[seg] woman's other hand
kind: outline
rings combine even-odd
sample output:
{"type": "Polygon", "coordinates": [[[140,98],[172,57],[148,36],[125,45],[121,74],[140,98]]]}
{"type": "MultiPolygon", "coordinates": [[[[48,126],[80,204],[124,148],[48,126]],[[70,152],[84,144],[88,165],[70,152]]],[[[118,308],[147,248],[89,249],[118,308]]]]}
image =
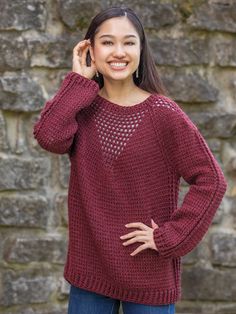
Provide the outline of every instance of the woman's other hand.
{"type": "Polygon", "coordinates": [[[88,51],[91,44],[90,39],[86,40],[88,39],[81,41],[74,47],[73,52],[73,62],[72,71],[77,73],[89,79],[92,79],[96,72],[96,68],[95,63],[91,58],[91,66],[87,66],[86,61],[86,56],[88,51]]]}
{"type": "Polygon", "coordinates": [[[134,228],[136,227],[141,229],[142,230],[137,230],[127,234],[120,237],[120,239],[125,240],[129,240],[121,244],[126,245],[124,246],[137,242],[144,242],[144,244],[140,245],[135,251],[129,254],[133,256],[144,250],[149,248],[158,251],[154,241],[154,239],[153,235],[154,229],[159,228],[159,226],[151,219],[152,228],[140,222],[135,222],[126,224],[125,226],[129,228],[129,227],[134,228]]]}

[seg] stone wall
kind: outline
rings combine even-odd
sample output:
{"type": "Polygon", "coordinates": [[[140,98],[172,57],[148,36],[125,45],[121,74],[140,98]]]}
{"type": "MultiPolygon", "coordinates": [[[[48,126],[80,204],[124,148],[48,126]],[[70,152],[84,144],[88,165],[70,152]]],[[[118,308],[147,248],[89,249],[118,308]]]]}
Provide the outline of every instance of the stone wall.
{"type": "MultiPolygon", "coordinates": [[[[66,156],[60,156],[45,152],[32,137],[32,128],[46,100],[53,96],[65,74],[71,69],[72,49],[78,41],[82,40],[91,18],[104,8],[123,1],[35,0],[1,0],[0,8],[2,13],[0,21],[0,72],[0,204],[0,312],[11,314],[59,314],[66,313],[69,287],[63,278],[63,267],[66,253],[67,237],[67,196],[69,164],[66,156]]],[[[143,23],[162,78],[169,91],[169,95],[184,109],[198,126],[220,164],[228,180],[229,186],[227,193],[206,236],[194,250],[183,258],[183,269],[182,280],[183,292],[182,301],[177,304],[177,313],[236,314],[236,183],[236,105],[236,0],[189,0],[137,1],[132,0],[124,2],[136,11],[143,23]]],[[[180,203],[189,187],[183,181],[180,203]]]]}

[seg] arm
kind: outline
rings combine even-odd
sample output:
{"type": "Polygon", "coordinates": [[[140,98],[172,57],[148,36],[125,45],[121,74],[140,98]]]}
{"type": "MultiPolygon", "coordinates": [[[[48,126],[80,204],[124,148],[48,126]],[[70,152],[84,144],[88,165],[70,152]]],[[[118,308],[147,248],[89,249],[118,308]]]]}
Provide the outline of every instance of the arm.
{"type": "Polygon", "coordinates": [[[73,141],[74,136],[77,130],[78,126],[76,119],[77,112],[83,108],[91,104],[91,103],[96,96],[99,90],[99,85],[94,81],[74,72],[69,72],[64,79],[57,93],[51,100],[47,101],[41,112],[39,120],[35,123],[33,131],[34,138],[38,141],[39,145],[46,150],[55,153],[61,154],[68,153],[73,141]]]}
{"type": "Polygon", "coordinates": [[[191,251],[201,240],[207,231],[221,202],[226,190],[227,186],[225,178],[221,169],[203,137],[194,124],[178,105],[172,101],[171,105],[175,110],[165,108],[160,110],[168,112],[165,118],[167,118],[169,123],[169,127],[167,127],[166,119],[161,119],[166,122],[162,126],[160,131],[160,124],[158,127],[159,136],[164,139],[165,144],[164,147],[169,164],[179,177],[183,177],[190,185],[188,193],[186,194],[181,207],[174,210],[169,221],[163,224],[161,227],[154,230],[154,240],[157,248],[160,254],[166,257],[176,257],[183,256],[191,251]]]}

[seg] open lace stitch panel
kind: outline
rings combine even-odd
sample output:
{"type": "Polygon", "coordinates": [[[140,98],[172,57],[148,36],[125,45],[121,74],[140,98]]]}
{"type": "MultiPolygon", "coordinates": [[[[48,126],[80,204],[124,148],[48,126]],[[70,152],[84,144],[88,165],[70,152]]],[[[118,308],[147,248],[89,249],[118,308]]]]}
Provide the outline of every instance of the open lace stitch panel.
{"type": "Polygon", "coordinates": [[[104,161],[107,165],[112,166],[113,162],[119,157],[124,150],[127,144],[131,139],[132,136],[136,131],[138,127],[141,123],[147,111],[147,109],[132,113],[124,115],[116,114],[117,113],[107,111],[105,108],[101,108],[101,110],[98,110],[94,117],[97,131],[102,152],[104,161]]]}

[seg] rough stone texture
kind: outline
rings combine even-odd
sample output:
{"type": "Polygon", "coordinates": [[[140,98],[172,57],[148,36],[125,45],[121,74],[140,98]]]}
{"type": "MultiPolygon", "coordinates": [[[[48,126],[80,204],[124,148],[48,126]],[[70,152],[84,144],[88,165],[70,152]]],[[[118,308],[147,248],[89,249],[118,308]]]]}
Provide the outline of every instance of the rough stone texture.
{"type": "Polygon", "coordinates": [[[235,312],[236,304],[232,302],[226,302],[228,303],[214,301],[216,302],[212,303],[206,301],[202,302],[201,300],[196,300],[193,305],[193,303],[189,301],[184,301],[180,303],[177,304],[176,309],[176,313],[179,314],[230,314],[234,314],[235,312]]]}
{"type": "Polygon", "coordinates": [[[222,41],[218,42],[217,43],[215,47],[216,51],[216,63],[220,65],[221,66],[230,66],[235,67],[236,65],[236,52],[235,54],[236,48],[236,40],[223,39],[222,41]]]}
{"type": "Polygon", "coordinates": [[[160,65],[172,65],[177,66],[190,65],[209,64],[209,42],[205,39],[202,40],[189,38],[183,39],[172,39],[174,38],[166,39],[158,39],[154,37],[149,41],[152,48],[156,53],[155,58],[156,63],[160,65]]]}
{"type": "Polygon", "coordinates": [[[2,151],[6,151],[9,147],[8,141],[6,135],[6,125],[5,120],[1,112],[0,113],[0,150],[2,151]]]}
{"type": "Polygon", "coordinates": [[[236,134],[236,112],[234,113],[224,113],[212,111],[210,112],[205,111],[203,112],[197,112],[189,114],[193,122],[197,125],[204,137],[209,137],[230,138],[235,136],[236,134]]]}
{"type": "Polygon", "coordinates": [[[224,266],[235,267],[236,265],[236,249],[235,251],[236,243],[236,236],[235,234],[225,233],[216,233],[211,236],[212,259],[212,263],[216,265],[220,265],[224,266]]]}
{"type": "Polygon", "coordinates": [[[0,179],[1,177],[0,186],[0,191],[9,190],[17,190],[36,189],[45,182],[45,178],[49,178],[50,169],[50,165],[49,160],[44,158],[32,159],[26,159],[2,156],[4,157],[0,157],[0,179]]]}
{"type": "Polygon", "coordinates": [[[0,306],[6,306],[22,304],[28,305],[29,304],[40,303],[44,303],[49,301],[52,294],[55,290],[57,286],[57,281],[53,273],[48,270],[37,268],[33,268],[35,269],[31,269],[16,271],[11,270],[3,271],[2,276],[2,289],[0,297],[0,306]]]}
{"type": "Polygon", "coordinates": [[[213,102],[217,101],[218,92],[216,88],[205,78],[196,71],[187,71],[182,68],[181,69],[175,68],[174,70],[170,69],[166,69],[161,71],[164,84],[167,86],[171,97],[175,99],[176,101],[194,103],[209,102],[213,102]]]}
{"type": "Polygon", "coordinates": [[[24,130],[27,123],[25,118],[23,115],[13,111],[7,111],[9,112],[4,111],[5,125],[5,129],[7,129],[7,138],[9,146],[9,149],[5,152],[18,155],[22,155],[22,156],[27,153],[27,148],[25,134],[24,130]]]}
{"type": "Polygon", "coordinates": [[[68,27],[73,28],[74,28],[78,26],[81,28],[88,24],[92,17],[96,15],[102,8],[100,2],[88,1],[67,1],[59,0],[59,8],[61,16],[63,21],[68,27]]]}
{"type": "Polygon", "coordinates": [[[213,152],[219,152],[221,148],[222,144],[220,140],[219,139],[211,138],[212,139],[208,139],[208,145],[212,151],[213,152]]]}
{"type": "Polygon", "coordinates": [[[46,20],[46,15],[45,0],[17,0],[11,1],[5,0],[1,0],[0,5],[0,11],[5,13],[1,15],[0,24],[0,30],[17,30],[21,31],[22,30],[35,29],[42,30],[45,28],[46,20]]]}
{"type": "Polygon", "coordinates": [[[202,1],[204,2],[201,6],[197,7],[193,15],[188,20],[189,25],[196,29],[200,29],[210,31],[222,31],[236,33],[236,5],[235,1],[229,1],[231,0],[224,1],[214,0],[208,1],[202,1]]]}
{"type": "MultiPolygon", "coordinates": [[[[176,10],[177,8],[176,4],[172,3],[169,1],[158,1],[152,1],[147,4],[144,1],[130,0],[125,2],[125,5],[133,8],[140,18],[146,29],[152,29],[157,30],[166,27],[170,26],[174,26],[180,19],[180,13],[176,10]]],[[[117,1],[112,0],[111,3],[113,5],[118,5],[117,1]]],[[[119,2],[122,3],[122,1],[119,2]]]]}
{"type": "Polygon", "coordinates": [[[234,229],[236,230],[236,198],[235,196],[231,198],[231,202],[230,213],[232,215],[233,219],[232,221],[234,229]]]}
{"type": "Polygon", "coordinates": [[[67,207],[68,198],[67,194],[57,194],[55,200],[55,211],[58,213],[59,217],[59,222],[60,226],[62,226],[67,227],[68,225],[68,205],[67,207]]]}
{"type": "Polygon", "coordinates": [[[236,277],[236,272],[233,272],[232,269],[225,269],[221,270],[207,265],[203,266],[199,264],[191,267],[185,268],[182,279],[183,277],[182,283],[184,291],[183,296],[184,299],[192,300],[211,301],[217,300],[218,301],[231,301],[236,299],[236,287],[235,283],[236,277]]]}
{"type": "Polygon", "coordinates": [[[69,159],[67,155],[61,155],[60,157],[59,155],[59,159],[60,175],[60,182],[62,186],[62,187],[66,188],[68,187],[69,179],[70,164],[69,159]]]}
{"type": "Polygon", "coordinates": [[[224,199],[221,204],[217,211],[215,216],[214,216],[212,224],[214,225],[218,225],[222,223],[225,213],[225,207],[226,207],[225,203],[226,203],[225,199],[224,199]]]}
{"type": "MultiPolygon", "coordinates": [[[[52,98],[64,77],[71,68],[72,62],[72,49],[84,36],[91,20],[101,9],[120,4],[130,6],[137,14],[142,22],[160,75],[171,97],[183,108],[202,133],[227,177],[229,186],[227,193],[217,211],[210,229],[196,248],[183,257],[182,280],[183,292],[182,301],[177,303],[176,314],[236,314],[236,257],[235,253],[236,209],[236,92],[236,76],[235,72],[236,60],[236,2],[232,0],[168,0],[145,2],[140,0],[116,1],[17,0],[13,1],[1,0],[0,5],[2,15],[0,21],[0,279],[0,312],[4,314],[66,314],[69,285],[63,278],[63,266],[66,256],[68,233],[68,201],[67,196],[70,166],[68,155],[58,156],[44,151],[33,137],[33,127],[46,100],[52,98]]],[[[189,185],[181,178],[178,205],[180,207],[189,189],[189,185]]]]}
{"type": "Polygon", "coordinates": [[[236,153],[235,151],[230,144],[225,144],[227,145],[224,145],[223,153],[223,157],[225,166],[225,171],[228,173],[236,174],[236,153]]]}
{"type": "Polygon", "coordinates": [[[2,70],[13,70],[20,69],[28,67],[30,63],[29,60],[29,54],[26,40],[21,36],[20,37],[18,33],[8,33],[10,34],[5,34],[0,37],[0,66],[2,70]]]}
{"type": "Polygon", "coordinates": [[[34,80],[31,76],[23,72],[21,73],[16,73],[6,72],[0,79],[0,109],[6,109],[16,111],[24,111],[28,112],[30,111],[34,111],[41,108],[41,106],[45,99],[43,96],[43,92],[41,87],[34,80]]]}
{"type": "Polygon", "coordinates": [[[40,228],[45,229],[47,222],[48,213],[50,208],[49,208],[47,199],[43,196],[38,196],[40,195],[35,196],[31,195],[27,196],[19,195],[14,195],[14,197],[10,196],[0,196],[0,225],[3,226],[19,227],[36,228],[40,228]]]}
{"type": "Polygon", "coordinates": [[[73,45],[75,41],[75,38],[71,38],[67,36],[63,36],[57,37],[45,34],[45,35],[36,36],[28,38],[28,45],[29,53],[31,58],[30,62],[30,66],[33,67],[37,66],[40,67],[47,67],[51,68],[60,67],[71,67],[71,52],[73,49],[73,45]],[[61,48],[64,47],[64,49],[61,48]]]}
{"type": "Polygon", "coordinates": [[[52,307],[48,306],[48,308],[37,308],[36,306],[32,307],[28,307],[26,308],[22,306],[18,307],[18,309],[14,311],[3,312],[2,314],[6,314],[4,313],[11,314],[65,314],[67,310],[67,305],[62,304],[64,305],[59,305],[52,307]]]}
{"type": "Polygon", "coordinates": [[[49,235],[42,237],[36,237],[32,235],[30,235],[23,237],[12,237],[7,240],[4,247],[4,259],[8,262],[28,263],[33,262],[49,262],[57,264],[64,264],[66,255],[66,248],[67,242],[65,238],[59,235],[49,235]]]}
{"type": "MultiPolygon", "coordinates": [[[[135,12],[139,15],[146,28],[158,29],[162,27],[175,24],[179,20],[179,16],[175,10],[176,6],[170,3],[156,3],[152,2],[147,6],[144,2],[140,1],[132,1],[130,0],[125,2],[125,5],[135,8],[135,12]]],[[[91,18],[97,14],[100,10],[107,7],[104,2],[82,1],[68,1],[60,0],[60,13],[63,20],[66,25],[71,28],[79,27],[81,28],[88,24],[91,18]]],[[[120,4],[116,1],[109,1],[109,5],[117,5],[120,4]]]]}
{"type": "Polygon", "coordinates": [[[189,253],[183,257],[182,256],[182,260],[183,264],[193,264],[197,262],[198,258],[198,247],[197,247],[189,253]]]}

